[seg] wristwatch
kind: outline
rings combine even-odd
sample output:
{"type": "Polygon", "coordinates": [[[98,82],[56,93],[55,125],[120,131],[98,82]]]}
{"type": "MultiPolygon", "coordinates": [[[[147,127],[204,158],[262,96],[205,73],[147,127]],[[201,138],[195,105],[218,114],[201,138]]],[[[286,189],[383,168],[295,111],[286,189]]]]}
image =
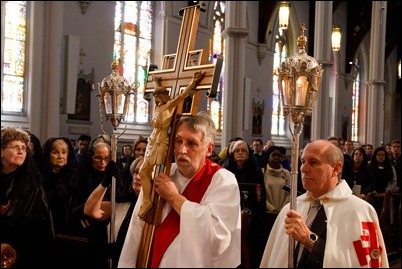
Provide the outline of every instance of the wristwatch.
{"type": "Polygon", "coordinates": [[[308,235],[308,239],[307,246],[305,247],[311,248],[313,247],[315,243],[318,239],[318,236],[314,233],[310,233],[312,234],[308,235]]]}

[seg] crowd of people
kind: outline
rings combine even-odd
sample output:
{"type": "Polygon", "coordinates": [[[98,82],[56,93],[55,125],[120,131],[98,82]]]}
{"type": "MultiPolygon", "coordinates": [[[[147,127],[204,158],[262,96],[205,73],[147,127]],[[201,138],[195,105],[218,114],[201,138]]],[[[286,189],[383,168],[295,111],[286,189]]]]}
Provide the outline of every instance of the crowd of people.
{"type": "Polygon", "coordinates": [[[2,268],[37,267],[76,267],[78,259],[80,266],[94,266],[98,268],[109,268],[112,260],[117,265],[117,256],[122,246],[128,226],[129,218],[134,207],[141,186],[135,173],[139,168],[131,165],[143,160],[147,139],[142,137],[136,140],[132,147],[132,154],[121,168],[111,158],[111,146],[108,136],[101,135],[94,139],[87,135],[81,135],[78,140],[77,150],[73,148],[73,143],[66,137],[50,137],[43,143],[31,132],[12,127],[2,127],[1,134],[1,223],[2,268]],[[103,203],[110,204],[110,185],[112,177],[116,178],[116,207],[120,212],[116,215],[117,229],[116,244],[111,245],[108,235],[110,223],[110,211],[104,211],[103,203]],[[99,201],[92,202],[98,196],[99,186],[104,186],[105,191],[99,201]],[[94,207],[102,203],[102,213],[94,214],[94,207]]]}
{"type": "MultiPolygon", "coordinates": [[[[385,146],[375,147],[368,145],[354,148],[353,143],[335,137],[309,142],[300,155],[298,194],[295,210],[289,207],[290,163],[286,156],[286,148],[277,145],[271,140],[264,145],[260,139],[254,139],[250,145],[240,137],[234,137],[219,154],[215,154],[215,126],[208,115],[200,113],[195,116],[182,116],[174,138],[174,162],[169,173],[160,173],[152,180],[155,192],[166,201],[162,213],[161,224],[156,228],[151,260],[151,267],[239,267],[244,268],[267,267],[287,267],[289,260],[297,267],[388,267],[387,249],[379,223],[379,213],[366,199],[369,194],[384,194],[388,191],[400,193],[400,140],[396,139],[385,146]],[[313,221],[307,224],[312,201],[319,202],[319,208],[313,221]],[[289,238],[294,240],[294,257],[288,258],[289,238]],[[244,223],[243,214],[249,215],[244,223]]],[[[84,239],[85,244],[82,265],[99,268],[136,267],[144,222],[139,213],[144,200],[140,173],[148,141],[145,137],[140,137],[131,145],[123,145],[120,159],[113,161],[109,137],[101,135],[92,140],[87,134],[78,139],[78,149],[74,149],[72,141],[65,137],[50,137],[42,144],[33,133],[13,127],[3,127],[1,131],[1,268],[38,266],[49,267],[59,266],[74,267],[78,265],[66,256],[66,238],[84,239]],[[112,212],[111,189],[112,179],[116,178],[116,226],[110,227],[112,212]],[[112,228],[116,235],[111,245],[109,235],[112,228]],[[47,253],[48,258],[43,259],[43,253],[47,253]]],[[[395,205],[391,214],[395,227],[399,207],[395,205]]]]}

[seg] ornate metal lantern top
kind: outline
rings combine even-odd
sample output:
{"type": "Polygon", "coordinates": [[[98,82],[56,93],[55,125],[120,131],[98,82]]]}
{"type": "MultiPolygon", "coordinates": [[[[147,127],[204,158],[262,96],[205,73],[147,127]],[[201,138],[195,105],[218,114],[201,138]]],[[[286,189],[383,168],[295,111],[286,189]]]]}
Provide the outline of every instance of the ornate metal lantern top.
{"type": "Polygon", "coordinates": [[[305,46],[307,42],[307,39],[304,33],[306,29],[303,23],[300,28],[301,34],[297,40],[298,52],[295,56],[287,58],[281,65],[278,70],[278,85],[281,95],[284,112],[287,116],[289,113],[294,124],[302,123],[304,116],[311,114],[313,108],[318,95],[319,88],[323,72],[322,65],[317,62],[313,57],[307,55],[305,51],[305,46]]]}
{"type": "Polygon", "coordinates": [[[122,120],[124,120],[127,110],[129,102],[129,95],[133,93],[133,89],[130,85],[126,79],[118,74],[118,61],[113,61],[111,65],[112,73],[108,76],[103,79],[99,88],[100,100],[101,106],[105,113],[107,120],[110,120],[115,130],[122,120]]]}

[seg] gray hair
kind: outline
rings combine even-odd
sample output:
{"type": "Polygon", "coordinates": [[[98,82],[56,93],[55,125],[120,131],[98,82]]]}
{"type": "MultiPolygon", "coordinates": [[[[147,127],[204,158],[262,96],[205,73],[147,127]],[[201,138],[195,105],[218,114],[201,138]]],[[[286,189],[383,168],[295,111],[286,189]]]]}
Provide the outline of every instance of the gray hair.
{"type": "Polygon", "coordinates": [[[208,142],[214,143],[216,135],[216,130],[215,125],[210,115],[203,111],[202,111],[197,114],[198,115],[192,116],[182,116],[179,121],[178,126],[184,125],[189,129],[195,132],[200,132],[202,135],[204,144],[205,143],[210,143],[208,142]]]}
{"type": "Polygon", "coordinates": [[[249,153],[249,149],[250,150],[248,143],[242,140],[238,140],[236,141],[231,142],[231,143],[228,150],[229,154],[230,154],[234,153],[239,146],[243,144],[246,146],[247,157],[249,153]]]}
{"type": "Polygon", "coordinates": [[[325,150],[325,156],[327,157],[329,164],[334,165],[336,162],[341,161],[343,166],[344,164],[344,156],[340,148],[336,146],[331,143],[333,146],[334,147],[330,146],[325,150]]]}
{"type": "Polygon", "coordinates": [[[135,169],[135,168],[140,161],[144,160],[144,157],[142,156],[140,156],[136,158],[131,164],[129,169],[130,171],[131,176],[133,176],[135,169]]]}

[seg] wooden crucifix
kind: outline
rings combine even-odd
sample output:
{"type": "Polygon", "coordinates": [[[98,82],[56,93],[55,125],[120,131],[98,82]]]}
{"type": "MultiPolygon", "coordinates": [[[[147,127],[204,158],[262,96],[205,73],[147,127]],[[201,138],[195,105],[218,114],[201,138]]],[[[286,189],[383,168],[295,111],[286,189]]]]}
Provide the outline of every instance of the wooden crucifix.
{"type": "MultiPolygon", "coordinates": [[[[202,8],[202,3],[182,9],[184,13],[179,40],[176,53],[163,56],[162,70],[157,70],[149,72],[147,82],[145,89],[145,93],[152,93],[155,87],[154,78],[156,76],[161,78],[161,86],[169,90],[172,98],[178,95],[186,86],[190,84],[193,78],[193,74],[198,71],[204,72],[205,76],[199,84],[196,89],[201,90],[209,90],[205,96],[215,98],[219,80],[223,60],[221,56],[216,56],[216,64],[208,63],[208,53],[206,49],[194,50],[194,45],[198,28],[200,12],[202,8]]],[[[200,95],[200,91],[197,91],[192,102],[197,105],[190,111],[184,111],[187,113],[196,114],[200,95]]],[[[178,114],[184,112],[179,108],[178,114]]]]}
{"type": "MultiPolygon", "coordinates": [[[[137,257],[137,268],[146,268],[150,266],[151,253],[155,230],[161,220],[161,214],[164,202],[153,190],[153,180],[146,180],[149,174],[153,178],[161,172],[169,174],[171,163],[173,158],[174,140],[178,120],[182,114],[188,114],[195,115],[198,111],[201,90],[207,90],[206,97],[215,97],[223,61],[221,56],[217,57],[216,63],[207,63],[208,57],[206,50],[194,50],[194,45],[198,28],[200,12],[203,4],[200,4],[182,9],[184,14],[176,54],[164,55],[162,70],[149,71],[148,75],[145,93],[152,93],[155,98],[155,112],[162,113],[166,121],[160,125],[166,124],[167,116],[170,120],[167,126],[157,126],[165,129],[166,135],[154,134],[155,129],[149,138],[144,163],[140,170],[144,193],[144,187],[151,190],[151,207],[145,204],[145,199],[138,216],[145,221],[137,257]],[[156,159],[163,157],[163,165],[154,165],[156,159]],[[185,97],[190,95],[189,107],[184,106],[185,97]],[[168,148],[155,150],[155,142],[160,146],[168,148]],[[156,111],[162,106],[168,106],[165,111],[156,111]],[[172,115],[168,113],[174,104],[174,111],[172,115]],[[157,141],[150,141],[150,139],[162,139],[157,141]],[[169,99],[162,99],[168,95],[169,99]],[[167,136],[167,129],[171,132],[167,136]],[[191,90],[195,93],[190,94],[191,90]]],[[[157,113],[154,113],[153,125],[157,123],[157,113]]]]}

